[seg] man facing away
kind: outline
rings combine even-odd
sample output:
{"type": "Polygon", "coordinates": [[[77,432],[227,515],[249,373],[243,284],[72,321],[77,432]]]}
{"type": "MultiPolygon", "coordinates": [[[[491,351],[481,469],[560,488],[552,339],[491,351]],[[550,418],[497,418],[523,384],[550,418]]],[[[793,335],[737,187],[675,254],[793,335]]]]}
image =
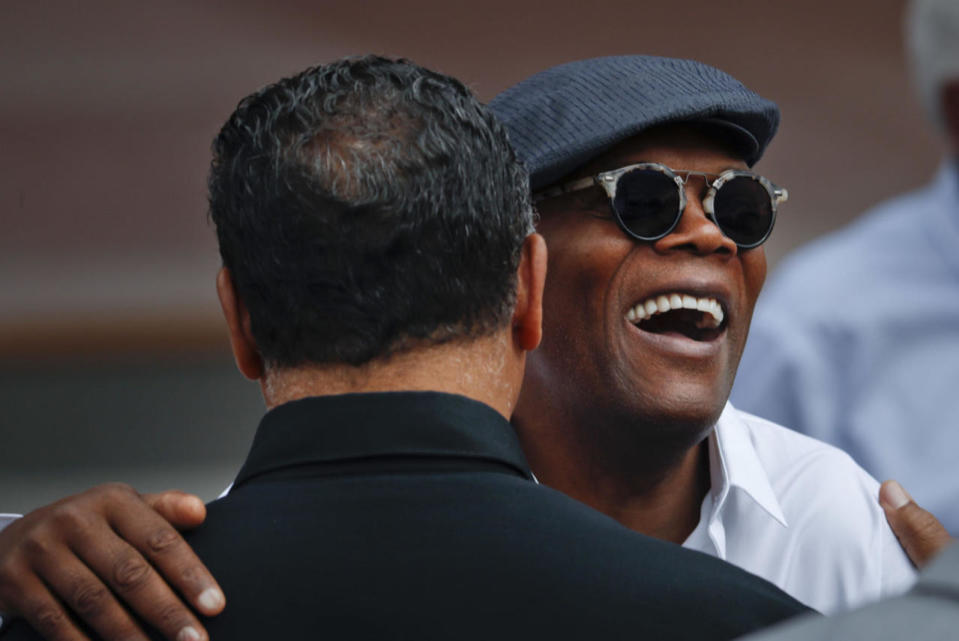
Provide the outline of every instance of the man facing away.
{"type": "MultiPolygon", "coordinates": [[[[224,264],[216,284],[239,370],[260,384],[268,409],[230,495],[211,505],[207,521],[189,540],[229,595],[230,605],[206,626],[219,639],[301,638],[414,639],[650,638],[727,639],[789,616],[804,608],[771,585],[720,561],[636,534],[564,495],[536,484],[509,421],[518,396],[527,352],[538,346],[546,257],[543,239],[533,232],[526,174],[497,122],[460,82],[401,61],[371,57],[334,62],[278,82],[244,99],[216,138],[210,180],[210,205],[224,264]]],[[[185,641],[202,638],[196,627],[171,621],[159,634],[185,641]]],[[[4,640],[37,638],[22,622],[5,634],[4,640]]],[[[99,630],[104,636],[136,636],[132,621],[128,630],[99,630]]],[[[126,588],[122,572],[113,574],[111,588],[126,588]]]]}

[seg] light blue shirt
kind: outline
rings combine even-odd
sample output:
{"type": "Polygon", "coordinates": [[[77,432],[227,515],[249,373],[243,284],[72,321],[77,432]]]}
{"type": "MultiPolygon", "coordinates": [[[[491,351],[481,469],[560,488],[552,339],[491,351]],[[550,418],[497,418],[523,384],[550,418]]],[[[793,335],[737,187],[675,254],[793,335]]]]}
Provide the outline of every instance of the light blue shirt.
{"type": "Polygon", "coordinates": [[[759,300],[732,397],[736,406],[845,449],[876,478],[898,478],[921,506],[931,510],[953,534],[959,533],[959,169],[955,163],[946,163],[930,186],[883,203],[851,225],[802,249],[785,261],[759,300]]]}

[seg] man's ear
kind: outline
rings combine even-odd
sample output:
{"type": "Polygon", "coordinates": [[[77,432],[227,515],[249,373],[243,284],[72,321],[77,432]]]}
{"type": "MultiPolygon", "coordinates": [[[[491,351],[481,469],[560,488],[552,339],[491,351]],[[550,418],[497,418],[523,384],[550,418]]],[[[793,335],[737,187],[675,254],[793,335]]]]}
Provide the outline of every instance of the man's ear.
{"type": "Polygon", "coordinates": [[[538,346],[542,338],[542,308],[547,266],[547,250],[544,238],[539,233],[533,233],[526,238],[523,245],[520,264],[517,273],[517,296],[512,322],[513,333],[517,346],[526,351],[531,351],[538,346]]]}
{"type": "Polygon", "coordinates": [[[253,338],[249,313],[237,294],[229,270],[224,266],[218,272],[216,281],[217,291],[221,306],[227,325],[230,337],[232,351],[238,368],[243,375],[252,380],[260,380],[264,374],[264,365],[253,338]]]}

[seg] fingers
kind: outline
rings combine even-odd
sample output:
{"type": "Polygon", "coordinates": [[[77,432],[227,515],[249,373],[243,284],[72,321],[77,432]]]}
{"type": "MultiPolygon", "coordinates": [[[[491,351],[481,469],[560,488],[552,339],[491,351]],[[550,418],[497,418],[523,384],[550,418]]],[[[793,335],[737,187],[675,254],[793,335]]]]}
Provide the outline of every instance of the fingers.
{"type": "MultiPolygon", "coordinates": [[[[137,616],[145,624],[158,628],[169,641],[206,641],[207,634],[188,605],[181,602],[174,589],[205,614],[217,614],[226,602],[217,584],[176,530],[130,487],[114,483],[92,489],[30,513],[0,531],[0,612],[22,616],[49,639],[69,641],[86,640],[75,621],[83,621],[105,639],[129,639],[144,638],[136,626],[137,616]]],[[[202,521],[205,511],[195,498],[181,493],[165,493],[152,498],[180,524],[202,521]]]]}
{"type": "Polygon", "coordinates": [[[191,529],[196,527],[204,521],[206,514],[206,509],[204,503],[199,497],[176,490],[170,490],[160,493],[142,495],[143,501],[152,508],[162,517],[178,529],[191,529]]]}
{"type": "Polygon", "coordinates": [[[3,604],[5,612],[15,611],[35,630],[47,641],[90,641],[79,629],[56,598],[50,592],[44,584],[31,573],[25,571],[18,574],[22,591],[16,594],[8,594],[8,583],[0,580],[0,603],[18,603],[16,609],[3,604]]]}
{"type": "Polygon", "coordinates": [[[952,542],[951,537],[935,516],[918,506],[897,481],[888,480],[881,485],[879,499],[891,528],[909,557],[918,568],[922,568],[944,548],[952,542]]]}
{"type": "MultiPolygon", "coordinates": [[[[93,573],[102,578],[117,596],[132,607],[144,621],[159,630],[165,638],[175,641],[205,641],[207,637],[204,629],[188,607],[184,605],[143,556],[136,549],[119,537],[108,527],[101,524],[86,529],[76,542],[72,549],[86,564],[93,573]]],[[[105,614],[106,607],[101,605],[97,596],[87,600],[98,602],[84,609],[77,609],[76,598],[68,604],[93,627],[101,614],[105,614]]],[[[115,620],[110,623],[117,629],[123,626],[115,620]]],[[[179,538],[170,526],[166,525],[167,530],[179,538]]],[[[85,590],[92,592],[96,588],[85,586],[85,590]]],[[[54,586],[58,593],[65,594],[61,588],[54,586]]],[[[127,638],[121,636],[107,638],[127,638]]]]}
{"type": "Polygon", "coordinates": [[[146,636],[129,615],[112,596],[109,589],[69,550],[65,548],[61,550],[52,550],[37,559],[37,570],[45,576],[51,577],[51,588],[62,597],[67,605],[77,616],[85,621],[103,639],[121,639],[133,641],[148,641],[146,636]]]}
{"type": "Polygon", "coordinates": [[[210,616],[220,613],[225,605],[225,598],[218,584],[190,547],[171,525],[152,511],[147,514],[135,514],[128,511],[120,511],[111,515],[111,524],[120,536],[140,551],[161,574],[203,614],[210,616]]]}

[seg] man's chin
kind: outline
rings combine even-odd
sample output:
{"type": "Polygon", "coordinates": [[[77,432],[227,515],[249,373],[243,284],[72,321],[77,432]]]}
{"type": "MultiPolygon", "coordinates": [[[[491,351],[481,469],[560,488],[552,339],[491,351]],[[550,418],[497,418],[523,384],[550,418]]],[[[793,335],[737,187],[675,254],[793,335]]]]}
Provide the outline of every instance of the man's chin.
{"type": "Polygon", "coordinates": [[[667,442],[684,443],[687,447],[691,447],[703,439],[715,425],[723,411],[728,395],[718,394],[711,390],[677,390],[687,392],[682,394],[659,395],[653,403],[636,408],[630,421],[635,429],[641,429],[645,440],[667,442]]]}
{"type": "Polygon", "coordinates": [[[621,406],[612,412],[595,411],[590,421],[583,421],[583,425],[590,425],[590,440],[600,440],[600,431],[605,433],[602,439],[608,452],[617,451],[625,455],[649,455],[670,457],[671,453],[680,454],[699,443],[709,434],[722,412],[725,402],[714,399],[692,399],[688,397],[660,398],[655,404],[644,403],[621,406]]]}
{"type": "Polygon", "coordinates": [[[648,440],[662,440],[665,446],[667,442],[675,442],[678,449],[692,447],[706,437],[714,426],[722,411],[708,411],[698,408],[688,408],[683,413],[674,412],[651,418],[647,424],[648,434],[648,440]]]}

